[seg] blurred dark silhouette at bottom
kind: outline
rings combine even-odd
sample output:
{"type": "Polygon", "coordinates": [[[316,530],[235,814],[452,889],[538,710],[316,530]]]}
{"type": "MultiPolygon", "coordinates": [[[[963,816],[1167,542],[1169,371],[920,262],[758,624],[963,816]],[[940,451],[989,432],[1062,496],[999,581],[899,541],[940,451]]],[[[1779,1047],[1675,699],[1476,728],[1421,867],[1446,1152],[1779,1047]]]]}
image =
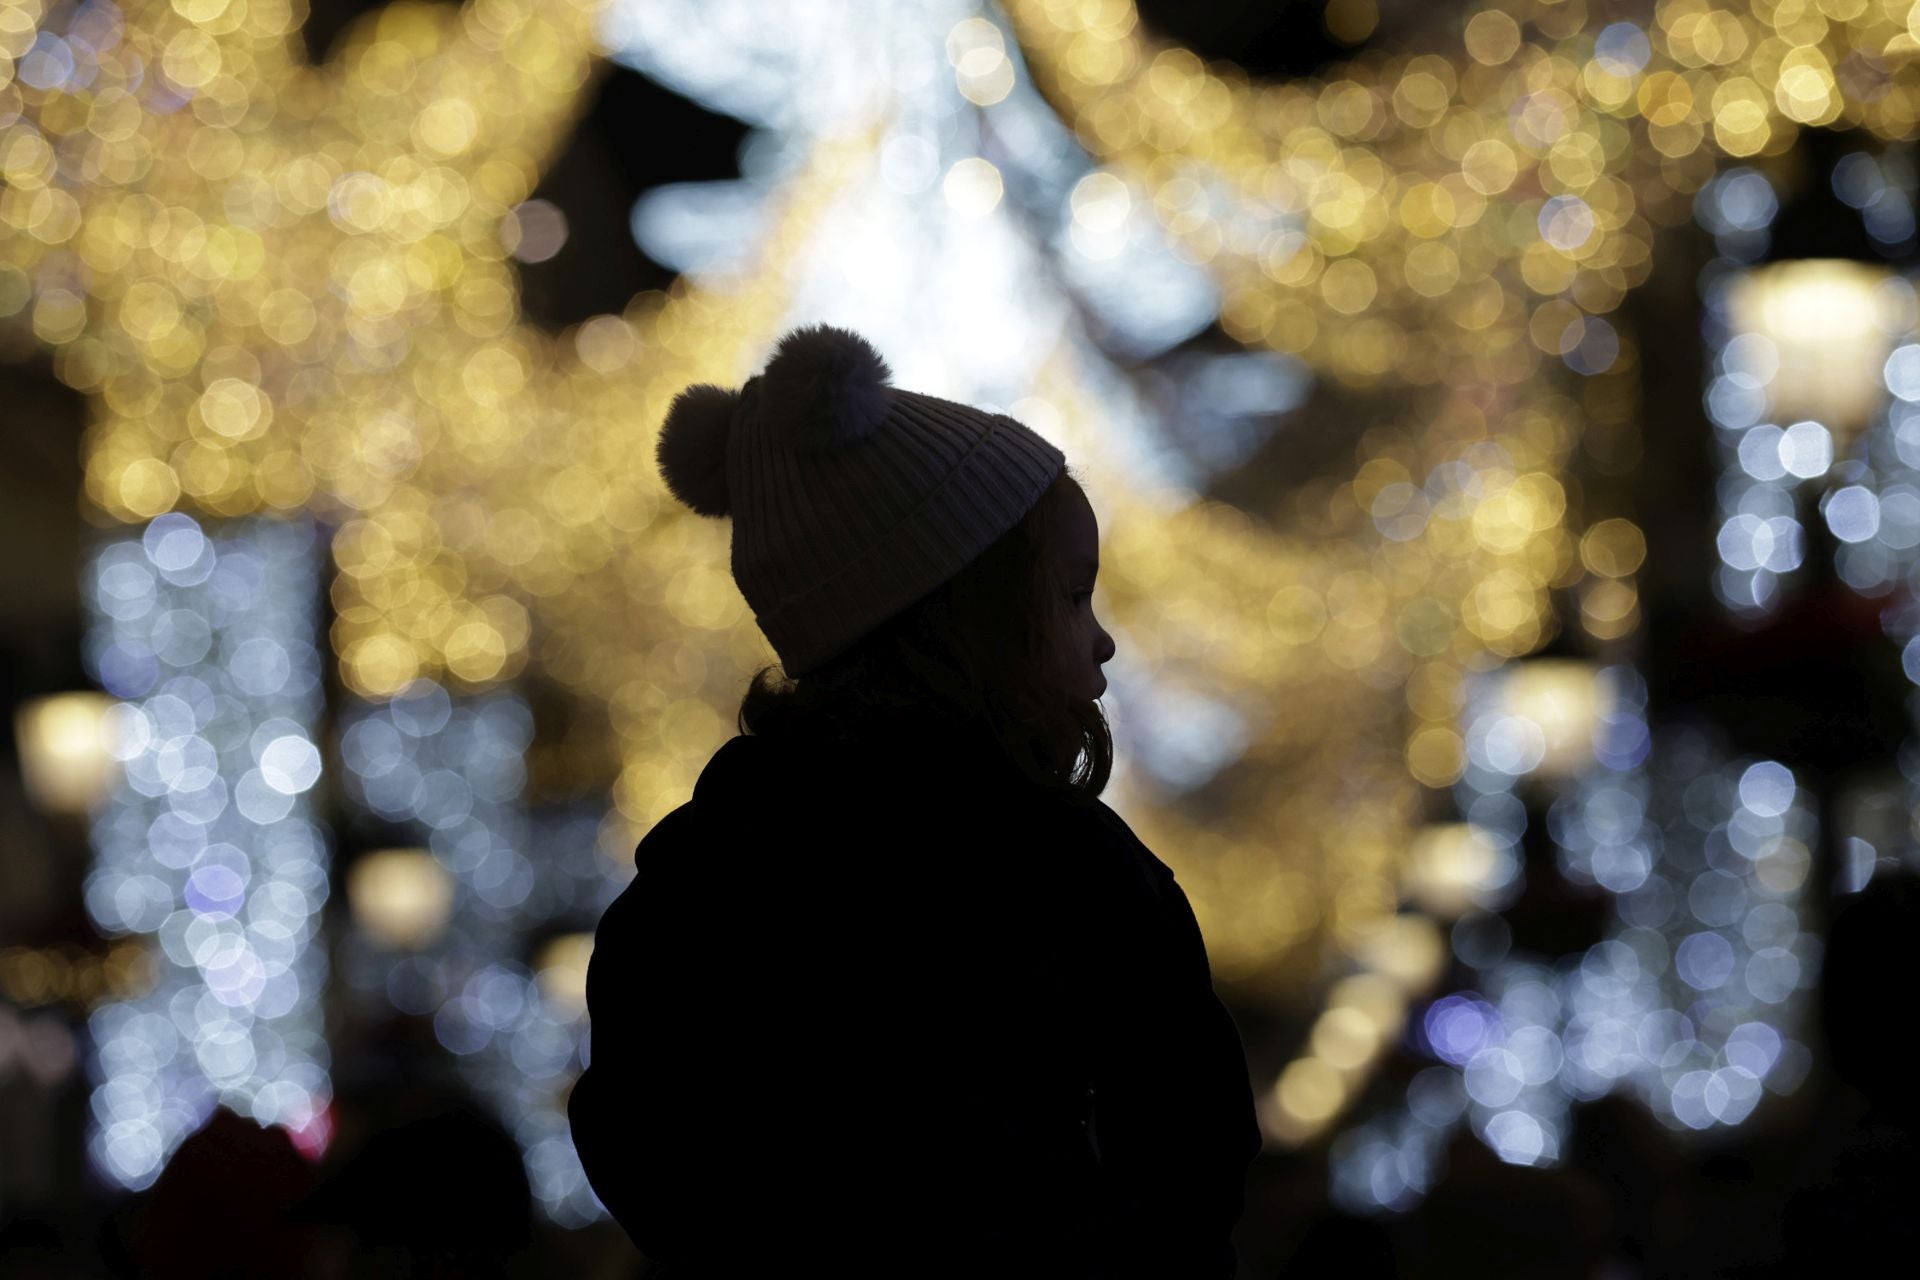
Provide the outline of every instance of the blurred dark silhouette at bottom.
{"type": "Polygon", "coordinates": [[[1606,1261],[1613,1230],[1613,1209],[1597,1180],[1576,1168],[1537,1168],[1503,1162],[1470,1133],[1463,1129],[1447,1150],[1447,1172],[1413,1216],[1400,1275],[1444,1278],[1482,1275],[1514,1280],[1597,1280],[1606,1261]]]}
{"type": "Polygon", "coordinates": [[[1608,1203],[1615,1257],[1653,1274],[1693,1228],[1693,1208],[1684,1161],[1671,1133],[1638,1101],[1617,1093],[1575,1106],[1568,1144],[1568,1166],[1586,1174],[1608,1203]]]}
{"type": "MultiPolygon", "coordinates": [[[[339,1153],[318,1170],[298,1152],[284,1129],[262,1126],[223,1107],[181,1145],[151,1190],[124,1203],[101,1235],[104,1261],[114,1273],[158,1280],[283,1280],[287,1277],[505,1277],[538,1274],[529,1248],[534,1240],[533,1203],[519,1148],[509,1133],[469,1103],[459,1099],[375,1132],[355,1149],[339,1153]]],[[[9,1227],[8,1244],[31,1245],[35,1239],[28,1228],[9,1227]]],[[[44,1275],[72,1274],[50,1266],[61,1250],[56,1235],[44,1275]]],[[[16,1250],[9,1248],[5,1271],[12,1275],[16,1250]]]]}
{"type": "Polygon", "coordinates": [[[293,1222],[342,1228],[350,1238],[340,1274],[356,1277],[504,1277],[521,1273],[534,1234],[532,1196],[520,1152],[511,1135],[473,1106],[461,1102],[374,1133],[290,1213],[293,1222]]]}
{"type": "Polygon", "coordinates": [[[220,1106],[201,1128],[183,1141],[145,1197],[133,1205],[125,1223],[127,1256],[141,1276],[165,1280],[246,1280],[302,1274],[311,1241],[310,1232],[289,1220],[288,1211],[315,1186],[315,1170],[281,1127],[265,1127],[220,1106]]]}
{"type": "Polygon", "coordinates": [[[1318,1276],[1338,1274],[1344,1280],[1390,1280],[1399,1275],[1398,1249],[1392,1232],[1378,1220],[1355,1217],[1331,1209],[1314,1216],[1287,1260],[1281,1274],[1292,1276],[1318,1276]]]}
{"type": "Polygon", "coordinates": [[[87,1219],[12,1217],[0,1229],[0,1276],[58,1278],[103,1276],[211,1280],[455,1277],[512,1278],[565,1274],[620,1280],[646,1275],[643,1262],[611,1222],[572,1232],[538,1223],[520,1146],[446,1071],[429,1032],[411,1019],[385,1024],[352,1070],[335,1075],[334,1142],[317,1167],[281,1127],[265,1127],[222,1106],[181,1143],[152,1187],[105,1203],[87,1219]]]}

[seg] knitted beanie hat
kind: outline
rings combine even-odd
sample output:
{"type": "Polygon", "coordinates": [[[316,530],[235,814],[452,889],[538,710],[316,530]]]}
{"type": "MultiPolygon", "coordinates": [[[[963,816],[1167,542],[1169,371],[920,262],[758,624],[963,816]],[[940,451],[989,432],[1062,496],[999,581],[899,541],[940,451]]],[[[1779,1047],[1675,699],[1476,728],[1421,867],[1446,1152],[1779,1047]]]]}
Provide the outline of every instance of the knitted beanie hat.
{"type": "Polygon", "coordinates": [[[817,324],[788,332],[765,369],[737,390],[699,383],[674,398],[659,436],[655,458],[669,491],[700,515],[732,519],[731,566],[734,579],[790,678],[799,678],[956,574],[1022,519],[1065,466],[1062,451],[1013,418],[890,386],[890,370],[869,341],[847,330],[817,324]]]}

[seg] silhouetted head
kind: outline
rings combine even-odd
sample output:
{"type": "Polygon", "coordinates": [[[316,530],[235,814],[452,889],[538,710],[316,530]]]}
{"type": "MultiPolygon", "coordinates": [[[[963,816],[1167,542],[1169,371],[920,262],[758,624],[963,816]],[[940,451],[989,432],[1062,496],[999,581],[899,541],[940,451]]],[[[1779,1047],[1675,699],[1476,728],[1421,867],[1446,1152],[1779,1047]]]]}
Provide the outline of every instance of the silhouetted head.
{"type": "Polygon", "coordinates": [[[1092,597],[1099,566],[1099,530],[1090,502],[1071,470],[1063,470],[1023,519],[956,575],[803,678],[786,679],[774,664],[757,671],[739,708],[739,730],[764,737],[803,732],[833,735],[891,716],[908,715],[922,732],[944,733],[943,724],[983,724],[1029,777],[1083,802],[1100,794],[1112,769],[1112,735],[1097,701],[1107,686],[1100,666],[1115,654],[1114,641],[1095,617],[1092,597]]]}

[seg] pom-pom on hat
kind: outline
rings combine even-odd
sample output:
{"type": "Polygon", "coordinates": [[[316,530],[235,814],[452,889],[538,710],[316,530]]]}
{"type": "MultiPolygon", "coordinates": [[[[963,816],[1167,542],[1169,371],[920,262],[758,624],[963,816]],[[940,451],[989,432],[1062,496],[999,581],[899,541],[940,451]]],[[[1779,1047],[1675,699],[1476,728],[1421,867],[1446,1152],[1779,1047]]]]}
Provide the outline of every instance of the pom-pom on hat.
{"type": "Polygon", "coordinates": [[[953,576],[1022,519],[1065,466],[1062,451],[1012,417],[893,387],[884,358],[866,339],[845,329],[816,324],[786,333],[764,370],[736,391],[706,383],[688,387],[673,400],[658,438],[655,460],[674,498],[703,516],[732,518],[732,574],[789,676],[799,678],[953,576]]]}

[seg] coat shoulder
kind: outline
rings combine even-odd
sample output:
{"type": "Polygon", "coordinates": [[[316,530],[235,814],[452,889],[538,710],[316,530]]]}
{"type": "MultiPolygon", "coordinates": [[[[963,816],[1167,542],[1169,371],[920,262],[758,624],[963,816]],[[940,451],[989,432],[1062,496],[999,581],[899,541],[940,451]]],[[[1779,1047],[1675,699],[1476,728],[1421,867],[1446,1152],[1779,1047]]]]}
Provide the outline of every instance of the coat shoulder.
{"type": "Polygon", "coordinates": [[[1176,881],[1175,873],[1137,835],[1123,817],[1104,801],[1097,798],[1085,806],[1077,806],[1086,814],[1081,820],[1086,829],[1094,833],[1100,845],[1119,861],[1151,882],[1158,892],[1176,881]]]}

